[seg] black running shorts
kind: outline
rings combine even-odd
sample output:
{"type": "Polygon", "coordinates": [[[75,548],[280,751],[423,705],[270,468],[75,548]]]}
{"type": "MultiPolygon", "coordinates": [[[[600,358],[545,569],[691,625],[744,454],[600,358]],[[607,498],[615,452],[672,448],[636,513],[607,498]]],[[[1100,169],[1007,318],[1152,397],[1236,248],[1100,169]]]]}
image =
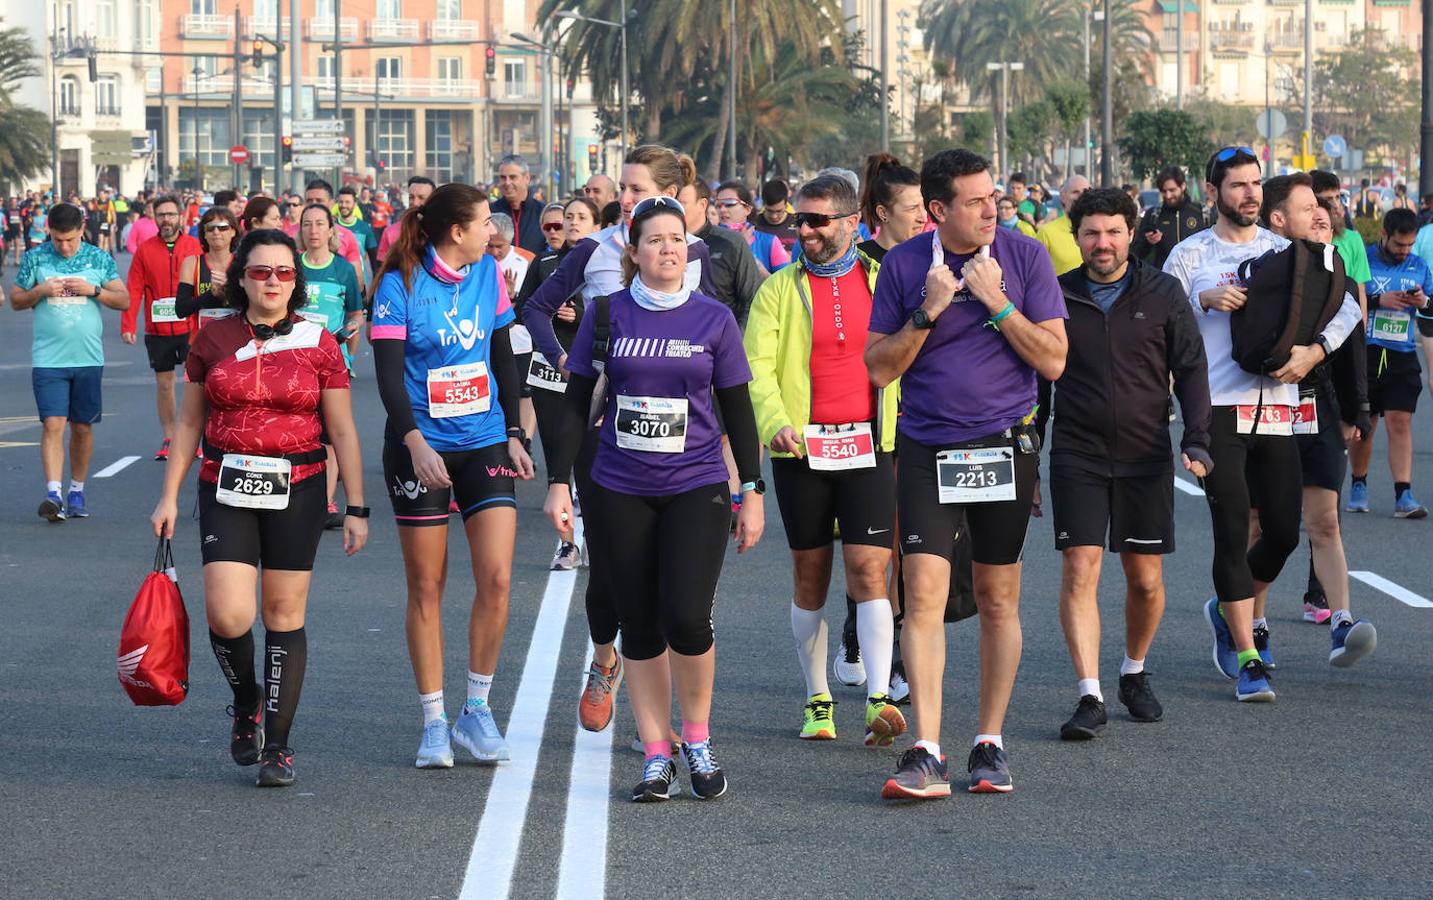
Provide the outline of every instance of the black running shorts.
{"type": "Polygon", "coordinates": [[[288,507],[283,510],[256,510],[227,506],[216,501],[216,484],[200,481],[198,489],[202,559],[205,564],[223,561],[242,563],[267,570],[311,571],[327,517],[326,479],[322,471],[292,485],[288,507]]]}
{"type": "Polygon", "coordinates": [[[485,509],[502,506],[515,508],[515,472],[509,458],[506,441],[467,451],[440,451],[452,484],[450,488],[429,488],[419,484],[408,449],[401,442],[386,438],[383,451],[384,476],[398,525],[411,527],[444,526],[448,523],[450,500],[455,499],[464,520],[485,509]]]}
{"type": "Polygon", "coordinates": [[[1090,471],[1086,467],[1065,465],[1052,458],[1049,485],[1056,549],[1061,551],[1076,546],[1104,546],[1107,538],[1109,551],[1148,554],[1168,554],[1174,552],[1174,522],[1173,473],[1170,469],[1155,474],[1114,476],[1090,471]]]}
{"type": "Polygon", "coordinates": [[[144,341],[151,368],[156,372],[171,372],[185,364],[189,348],[189,334],[169,335],[153,335],[145,334],[144,341]]]}
{"type": "Polygon", "coordinates": [[[1337,492],[1342,489],[1347,467],[1347,456],[1339,408],[1330,388],[1322,387],[1316,390],[1317,413],[1319,428],[1317,433],[1297,436],[1302,465],[1303,485],[1307,487],[1316,487],[1337,492]]]}
{"type": "Polygon", "coordinates": [[[1376,416],[1391,411],[1415,412],[1418,400],[1423,388],[1420,363],[1416,352],[1391,351],[1371,344],[1368,348],[1368,392],[1372,414],[1376,416]]]}
{"type": "Polygon", "coordinates": [[[875,467],[840,471],[814,471],[805,459],[771,458],[774,488],[790,547],[794,550],[808,550],[832,545],[834,525],[839,523],[844,544],[891,547],[895,514],[895,478],[891,453],[877,453],[875,467]]]}

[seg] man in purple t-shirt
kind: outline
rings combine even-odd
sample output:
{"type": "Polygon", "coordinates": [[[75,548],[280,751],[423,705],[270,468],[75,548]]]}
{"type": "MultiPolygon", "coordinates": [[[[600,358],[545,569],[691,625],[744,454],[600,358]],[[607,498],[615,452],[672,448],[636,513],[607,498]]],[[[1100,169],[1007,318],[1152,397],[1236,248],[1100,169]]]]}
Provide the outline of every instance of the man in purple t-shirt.
{"type": "Polygon", "coordinates": [[[989,161],[967,150],[947,150],[925,161],[921,173],[922,197],[937,228],[894,247],[886,255],[877,281],[865,358],[872,381],[880,388],[900,377],[903,413],[897,428],[897,493],[906,598],[902,647],[915,722],[916,745],[904,753],[881,794],[888,799],[949,797],[949,775],[939,744],[945,642],[944,625],[954,539],[963,521],[968,523],[973,550],[975,595],[981,623],[981,691],[979,729],[968,763],[971,792],[1009,792],[1012,786],[1000,732],[1019,662],[1022,641],[1018,613],[1021,559],[1037,471],[1039,446],[1034,426],[1038,375],[1053,381],[1060,377],[1066,360],[1065,306],[1050,257],[1039,243],[1013,230],[999,228],[989,161]]]}

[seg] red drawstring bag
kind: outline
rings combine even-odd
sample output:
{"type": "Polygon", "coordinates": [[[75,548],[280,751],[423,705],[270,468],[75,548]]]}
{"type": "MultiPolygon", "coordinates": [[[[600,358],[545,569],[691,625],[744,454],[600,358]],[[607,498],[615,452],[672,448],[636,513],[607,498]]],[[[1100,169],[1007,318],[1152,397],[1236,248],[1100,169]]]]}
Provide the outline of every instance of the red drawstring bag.
{"type": "Polygon", "coordinates": [[[142,706],[179,705],[187,695],[190,651],[188,618],[175,573],[170,540],[161,538],[157,549],[153,569],[143,582],[127,614],[121,632],[117,661],[119,681],[134,704],[142,706]]]}

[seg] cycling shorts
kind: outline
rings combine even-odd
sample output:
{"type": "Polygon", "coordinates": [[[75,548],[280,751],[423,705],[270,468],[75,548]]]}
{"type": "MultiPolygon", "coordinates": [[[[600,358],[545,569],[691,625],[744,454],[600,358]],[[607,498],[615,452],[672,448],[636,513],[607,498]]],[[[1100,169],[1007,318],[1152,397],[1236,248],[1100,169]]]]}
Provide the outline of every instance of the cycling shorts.
{"type": "Polygon", "coordinates": [[[1090,471],[1087,467],[1064,465],[1052,458],[1049,485],[1056,549],[1062,551],[1071,547],[1108,545],[1109,551],[1148,554],[1174,553],[1174,501],[1173,474],[1171,470],[1145,475],[1112,475],[1090,471]]]}
{"type": "Polygon", "coordinates": [[[839,523],[843,544],[891,547],[895,514],[895,476],[891,454],[877,452],[875,467],[840,471],[814,471],[805,459],[773,457],[771,461],[774,489],[786,532],[791,550],[809,550],[832,545],[834,526],[839,523]]]}
{"type": "Polygon", "coordinates": [[[258,510],[232,507],[219,503],[216,498],[217,486],[211,482],[200,481],[198,489],[202,559],[205,564],[223,561],[243,563],[268,570],[311,571],[327,517],[326,478],[310,477],[291,484],[289,504],[285,510],[258,510]]]}
{"type": "Polygon", "coordinates": [[[151,368],[156,372],[171,372],[185,364],[190,345],[188,334],[170,335],[152,335],[146,334],[144,340],[151,368]]]}
{"type": "Polygon", "coordinates": [[[411,527],[444,526],[448,523],[450,500],[456,500],[464,520],[485,509],[504,506],[515,508],[515,472],[508,454],[506,441],[466,451],[440,451],[451,482],[451,488],[432,488],[421,485],[414,471],[411,456],[406,446],[390,437],[385,439],[382,457],[385,483],[391,498],[397,525],[411,527]]]}

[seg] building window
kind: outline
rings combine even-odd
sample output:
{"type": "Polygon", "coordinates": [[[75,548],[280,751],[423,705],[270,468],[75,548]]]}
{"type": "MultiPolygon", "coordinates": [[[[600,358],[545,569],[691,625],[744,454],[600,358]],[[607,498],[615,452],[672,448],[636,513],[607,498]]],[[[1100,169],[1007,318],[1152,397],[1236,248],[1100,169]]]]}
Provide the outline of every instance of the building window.
{"type": "Polygon", "coordinates": [[[66,76],[60,79],[59,90],[59,114],[63,116],[79,116],[79,84],[78,79],[72,76],[66,76]]]}
{"type": "Polygon", "coordinates": [[[462,19],[461,8],[461,0],[438,0],[437,9],[437,20],[442,21],[455,21],[462,19]]]}
{"type": "Polygon", "coordinates": [[[197,15],[212,15],[216,14],[216,0],[190,0],[191,13],[197,15]]]}
{"type": "Polygon", "coordinates": [[[381,109],[377,121],[376,158],[384,160],[388,179],[400,182],[413,174],[414,158],[413,132],[414,124],[413,109],[396,110],[381,109]]]}
{"type": "Polygon", "coordinates": [[[95,9],[97,38],[112,38],[116,36],[117,27],[116,6],[116,0],[96,0],[95,9]]]}
{"type": "Polygon", "coordinates": [[[334,0],[317,0],[315,7],[315,18],[323,22],[331,23],[335,17],[335,13],[334,0]]]}
{"type": "Polygon", "coordinates": [[[139,21],[139,39],[144,46],[152,47],[157,43],[158,35],[158,0],[140,0],[138,7],[139,21]]]}
{"type": "Polygon", "coordinates": [[[101,75],[95,83],[95,109],[96,115],[105,116],[120,116],[120,105],[119,82],[117,76],[111,75],[101,75]]]}
{"type": "Polygon", "coordinates": [[[461,59],[457,57],[439,57],[438,62],[438,77],[440,81],[450,82],[459,81],[462,77],[461,59]]]}
{"type": "Polygon", "coordinates": [[[401,77],[401,60],[397,57],[381,57],[376,60],[375,67],[376,78],[380,81],[396,80],[401,77]]]}
{"type": "Polygon", "coordinates": [[[386,19],[397,19],[402,17],[401,10],[401,0],[378,0],[376,18],[381,20],[386,19]]]}
{"type": "Polygon", "coordinates": [[[254,0],[252,17],[259,23],[261,27],[266,27],[276,21],[278,14],[278,0],[254,0]]]}
{"type": "Polygon", "coordinates": [[[229,167],[228,150],[232,145],[230,122],[230,110],[226,107],[202,107],[197,109],[183,104],[179,108],[179,144],[177,160],[185,161],[197,158],[203,167],[229,167]]]}
{"type": "Polygon", "coordinates": [[[526,81],[526,61],[504,61],[504,73],[505,95],[510,98],[520,98],[525,96],[527,88],[526,81]]]}
{"type": "Polygon", "coordinates": [[[325,54],[317,57],[317,76],[320,81],[332,81],[334,77],[334,60],[332,55],[325,54]]]}
{"type": "Polygon", "coordinates": [[[453,179],[452,114],[447,110],[429,110],[426,114],[426,141],[425,166],[427,175],[440,183],[445,183],[453,179]]]}
{"type": "Polygon", "coordinates": [[[242,143],[250,150],[250,166],[262,168],[273,167],[273,111],[266,109],[244,109],[243,121],[242,143]]]}

